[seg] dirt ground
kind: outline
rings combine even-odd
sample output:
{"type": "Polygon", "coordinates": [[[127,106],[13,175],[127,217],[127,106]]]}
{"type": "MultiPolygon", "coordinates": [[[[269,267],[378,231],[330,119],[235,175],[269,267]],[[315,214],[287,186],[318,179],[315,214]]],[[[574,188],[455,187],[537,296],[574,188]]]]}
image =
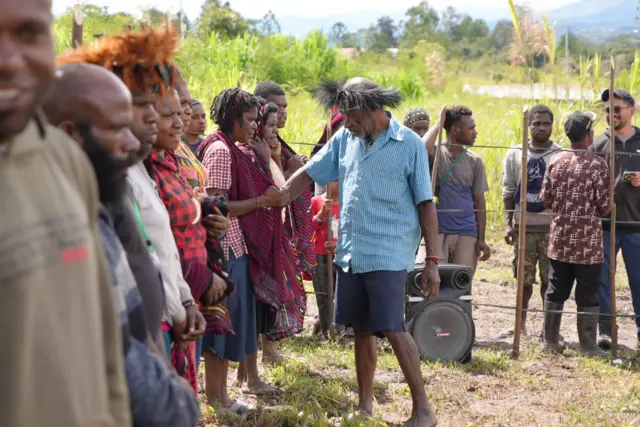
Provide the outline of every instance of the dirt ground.
{"type": "MultiPolygon", "coordinates": [[[[619,323],[620,344],[630,349],[619,351],[620,362],[582,358],[576,349],[570,349],[561,356],[543,353],[537,336],[542,328],[543,318],[541,313],[529,314],[528,335],[522,338],[520,359],[510,359],[511,338],[496,339],[506,328],[513,327],[515,311],[484,307],[477,304],[515,305],[515,287],[511,272],[511,249],[501,244],[493,244],[494,255],[491,260],[479,266],[473,285],[473,316],[476,328],[476,343],[471,364],[423,363],[423,374],[431,402],[439,418],[439,426],[640,426],[640,356],[629,348],[635,347],[635,327],[632,319],[621,319],[619,323]]],[[[266,380],[282,389],[282,395],[268,400],[259,400],[253,396],[232,392],[239,400],[258,405],[258,411],[244,417],[217,417],[215,410],[207,406],[205,394],[200,395],[203,411],[203,425],[256,426],[323,426],[327,425],[366,426],[402,425],[411,413],[411,401],[408,388],[388,344],[382,340],[379,344],[378,370],[375,381],[374,419],[363,422],[348,419],[357,403],[357,391],[353,361],[353,345],[348,339],[339,343],[320,341],[310,336],[316,310],[314,297],[310,295],[305,334],[280,343],[281,350],[290,359],[280,366],[266,366],[262,372],[266,380]]],[[[618,313],[633,313],[625,274],[618,273],[618,313]]],[[[576,315],[564,315],[561,331],[567,341],[577,347],[576,315]]],[[[533,309],[543,307],[537,288],[530,304],[533,309]]],[[[565,310],[573,312],[576,308],[573,299],[565,305],[565,310]]],[[[235,371],[232,366],[228,384],[233,389],[235,371]]]]}

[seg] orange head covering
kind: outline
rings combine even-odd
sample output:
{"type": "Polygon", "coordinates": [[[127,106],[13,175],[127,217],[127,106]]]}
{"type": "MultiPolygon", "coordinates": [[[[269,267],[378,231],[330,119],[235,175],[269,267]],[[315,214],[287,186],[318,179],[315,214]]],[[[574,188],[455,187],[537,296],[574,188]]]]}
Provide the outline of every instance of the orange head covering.
{"type": "Polygon", "coordinates": [[[57,65],[76,63],[88,63],[101,66],[113,72],[121,78],[131,91],[136,90],[145,92],[150,90],[162,96],[170,89],[174,89],[181,79],[174,57],[179,47],[179,38],[175,26],[167,24],[165,29],[154,29],[150,27],[146,27],[137,32],[127,31],[123,34],[103,36],[96,40],[79,48],[66,51],[57,58],[57,65]]]}

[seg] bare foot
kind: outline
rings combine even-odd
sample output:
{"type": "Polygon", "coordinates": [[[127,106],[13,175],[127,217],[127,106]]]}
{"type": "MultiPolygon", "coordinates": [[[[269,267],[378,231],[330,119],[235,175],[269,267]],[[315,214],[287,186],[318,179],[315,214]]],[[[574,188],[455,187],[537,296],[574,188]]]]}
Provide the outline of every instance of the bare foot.
{"type": "Polygon", "coordinates": [[[429,409],[420,409],[415,411],[411,418],[405,423],[404,427],[436,427],[438,422],[438,421],[434,413],[429,409]]]}
{"type": "Polygon", "coordinates": [[[279,353],[275,343],[267,340],[263,340],[263,351],[262,360],[263,364],[279,364],[285,361],[287,359],[279,353]]]}
{"type": "Polygon", "coordinates": [[[259,379],[249,380],[242,388],[242,393],[247,394],[252,394],[258,396],[271,396],[281,394],[282,392],[281,390],[264,382],[259,379]]]}

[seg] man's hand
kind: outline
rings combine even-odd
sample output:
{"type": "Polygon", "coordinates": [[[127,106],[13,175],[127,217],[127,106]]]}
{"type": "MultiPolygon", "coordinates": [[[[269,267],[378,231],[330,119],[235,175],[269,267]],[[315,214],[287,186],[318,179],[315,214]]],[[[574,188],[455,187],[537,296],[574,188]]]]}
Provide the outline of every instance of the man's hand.
{"type": "Polygon", "coordinates": [[[220,277],[217,274],[213,273],[213,283],[211,288],[206,296],[206,302],[205,300],[206,305],[211,305],[215,302],[220,300],[223,296],[227,286],[225,281],[220,277]]]}
{"type": "Polygon", "coordinates": [[[258,137],[249,142],[249,146],[268,166],[271,158],[271,150],[269,146],[265,140],[258,137]]]}
{"type": "Polygon", "coordinates": [[[181,341],[194,341],[204,334],[206,327],[206,322],[197,305],[193,304],[186,309],[186,329],[181,337],[181,341]]]}
{"type": "Polygon", "coordinates": [[[632,186],[635,187],[640,187],[640,173],[636,173],[638,174],[634,174],[630,181],[632,186]]]}
{"type": "Polygon", "coordinates": [[[261,196],[265,204],[270,207],[279,207],[287,205],[289,201],[288,193],[284,191],[278,190],[276,187],[272,186],[267,189],[267,191],[261,196]]]}
{"type": "Polygon", "coordinates": [[[229,225],[229,218],[222,215],[221,211],[217,208],[214,209],[215,214],[209,215],[202,221],[202,223],[206,230],[209,236],[215,239],[219,239],[223,237],[226,233],[228,229],[229,225]]]}
{"type": "Polygon", "coordinates": [[[504,238],[506,243],[507,244],[511,246],[515,245],[517,234],[516,230],[510,225],[507,225],[507,226],[505,230],[504,238]]]}
{"type": "Polygon", "coordinates": [[[290,172],[294,172],[302,168],[307,161],[306,157],[302,155],[295,155],[288,159],[287,164],[287,170],[290,172]]]}
{"type": "Polygon", "coordinates": [[[174,338],[177,344],[182,348],[186,348],[186,340],[188,324],[187,320],[185,320],[178,324],[174,323],[173,328],[174,338]]]}
{"type": "Polygon", "coordinates": [[[328,252],[332,254],[335,253],[336,245],[337,247],[337,242],[330,242],[332,243],[326,242],[325,244],[325,248],[328,252]]]}
{"type": "Polygon", "coordinates": [[[334,204],[334,201],[330,199],[324,198],[320,214],[322,218],[326,218],[326,217],[331,211],[334,204]]]}
{"type": "Polygon", "coordinates": [[[421,280],[421,284],[423,297],[427,299],[437,296],[439,292],[440,286],[440,278],[437,264],[432,261],[427,260],[422,274],[420,278],[421,280]]]}
{"type": "Polygon", "coordinates": [[[490,247],[486,244],[486,242],[482,240],[478,240],[476,244],[476,251],[477,255],[481,261],[485,261],[489,259],[491,255],[491,251],[490,247]]]}

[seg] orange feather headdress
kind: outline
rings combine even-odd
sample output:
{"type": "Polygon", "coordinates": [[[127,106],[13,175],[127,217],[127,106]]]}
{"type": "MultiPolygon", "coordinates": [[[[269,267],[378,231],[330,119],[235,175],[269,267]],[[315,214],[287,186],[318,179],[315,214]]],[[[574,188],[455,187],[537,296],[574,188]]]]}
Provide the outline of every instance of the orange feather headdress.
{"type": "Polygon", "coordinates": [[[152,90],[162,96],[170,89],[174,89],[182,79],[174,59],[179,46],[179,38],[175,26],[167,24],[166,29],[155,29],[147,27],[137,32],[130,31],[117,35],[103,36],[89,44],[65,52],[57,58],[57,64],[62,65],[76,63],[88,63],[101,66],[113,72],[121,78],[130,90],[136,89],[143,91],[152,90]]]}

